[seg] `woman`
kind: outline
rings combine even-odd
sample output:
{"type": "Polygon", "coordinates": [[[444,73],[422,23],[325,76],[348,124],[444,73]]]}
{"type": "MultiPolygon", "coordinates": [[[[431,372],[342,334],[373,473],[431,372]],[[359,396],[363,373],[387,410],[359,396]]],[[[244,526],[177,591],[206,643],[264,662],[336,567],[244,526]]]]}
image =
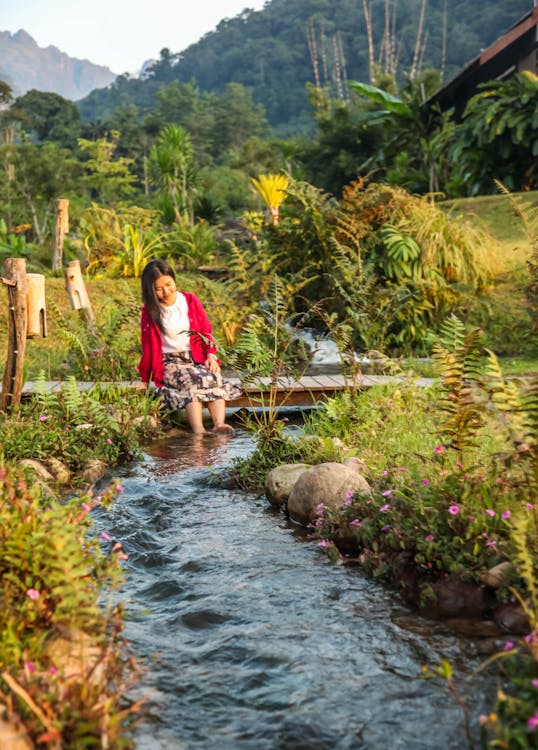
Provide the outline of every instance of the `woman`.
{"type": "Polygon", "coordinates": [[[147,385],[151,375],[166,408],[170,410],[185,408],[190,428],[196,433],[204,433],[203,404],[207,404],[213,423],[213,432],[225,432],[233,429],[225,423],[225,401],[237,398],[242,394],[242,388],[223,382],[211,325],[201,302],[193,293],[177,291],[174,271],[166,261],[158,259],[149,262],[142,273],[142,295],[144,304],[141,315],[141,333],[142,355],[138,368],[142,381],[147,385]]]}

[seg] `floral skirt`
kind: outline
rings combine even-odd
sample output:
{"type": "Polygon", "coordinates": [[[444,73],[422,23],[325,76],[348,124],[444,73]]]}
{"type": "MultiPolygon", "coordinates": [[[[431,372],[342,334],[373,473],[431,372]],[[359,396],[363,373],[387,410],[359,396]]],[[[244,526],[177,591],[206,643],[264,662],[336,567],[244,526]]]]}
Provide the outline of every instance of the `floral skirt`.
{"type": "Polygon", "coordinates": [[[168,411],[184,408],[186,404],[193,402],[201,402],[206,403],[221,399],[229,401],[240,397],[244,392],[241,386],[223,380],[220,372],[213,373],[203,365],[193,362],[190,352],[163,355],[164,368],[163,385],[156,390],[168,411]]]}

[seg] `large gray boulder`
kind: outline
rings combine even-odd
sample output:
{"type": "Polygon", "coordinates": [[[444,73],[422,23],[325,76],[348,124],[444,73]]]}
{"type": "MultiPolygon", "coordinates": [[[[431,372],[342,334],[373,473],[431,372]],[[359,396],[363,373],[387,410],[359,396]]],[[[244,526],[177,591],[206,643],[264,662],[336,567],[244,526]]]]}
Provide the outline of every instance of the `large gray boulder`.
{"type": "Polygon", "coordinates": [[[285,505],[289,497],[291,491],[300,475],[306,470],[312,467],[308,464],[299,463],[301,464],[285,464],[276,467],[269,472],[266,478],[264,486],[267,498],[271,504],[276,507],[281,507],[285,505]]]}
{"type": "Polygon", "coordinates": [[[364,493],[369,492],[371,488],[364,477],[343,464],[332,462],[327,462],[313,467],[305,471],[299,476],[290,493],[288,500],[288,511],[291,519],[305,525],[314,520],[318,506],[322,503],[330,509],[335,509],[341,506],[347,499],[347,493],[364,493]]]}

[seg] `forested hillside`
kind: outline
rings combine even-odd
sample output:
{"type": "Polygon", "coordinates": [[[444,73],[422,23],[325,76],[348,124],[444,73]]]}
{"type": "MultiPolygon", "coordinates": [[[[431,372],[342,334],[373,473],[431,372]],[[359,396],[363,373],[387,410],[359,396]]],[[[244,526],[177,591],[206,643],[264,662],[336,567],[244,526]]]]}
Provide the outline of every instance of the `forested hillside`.
{"type": "Polygon", "coordinates": [[[251,89],[254,100],[265,107],[269,122],[284,134],[307,128],[311,122],[306,87],[308,82],[329,86],[333,95],[345,95],[346,79],[368,80],[372,59],[383,72],[396,73],[400,79],[407,73],[430,67],[441,70],[445,81],[516,22],[531,6],[530,0],[492,0],[486,6],[466,0],[396,0],[371,0],[371,43],[368,39],[368,25],[361,0],[271,0],[262,11],[246,10],[236,18],[223,20],[215,30],[183,51],[164,50],[146,79],[141,81],[122,76],[108,89],[95,91],[81,103],[83,119],[94,121],[106,119],[119,104],[135,104],[141,108],[152,108],[159,86],[177,80],[184,82],[195,80],[202,91],[222,92],[228,82],[238,82],[251,89]]]}

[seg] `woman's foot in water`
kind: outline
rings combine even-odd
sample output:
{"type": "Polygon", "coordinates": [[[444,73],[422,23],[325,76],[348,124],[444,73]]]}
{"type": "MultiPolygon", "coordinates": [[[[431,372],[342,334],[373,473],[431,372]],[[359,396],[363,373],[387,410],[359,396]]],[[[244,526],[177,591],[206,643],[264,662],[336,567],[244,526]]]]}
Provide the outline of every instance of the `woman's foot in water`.
{"type": "Polygon", "coordinates": [[[221,424],[217,424],[211,429],[211,433],[216,434],[228,434],[230,435],[235,433],[235,430],[229,425],[225,423],[221,424]]]}

